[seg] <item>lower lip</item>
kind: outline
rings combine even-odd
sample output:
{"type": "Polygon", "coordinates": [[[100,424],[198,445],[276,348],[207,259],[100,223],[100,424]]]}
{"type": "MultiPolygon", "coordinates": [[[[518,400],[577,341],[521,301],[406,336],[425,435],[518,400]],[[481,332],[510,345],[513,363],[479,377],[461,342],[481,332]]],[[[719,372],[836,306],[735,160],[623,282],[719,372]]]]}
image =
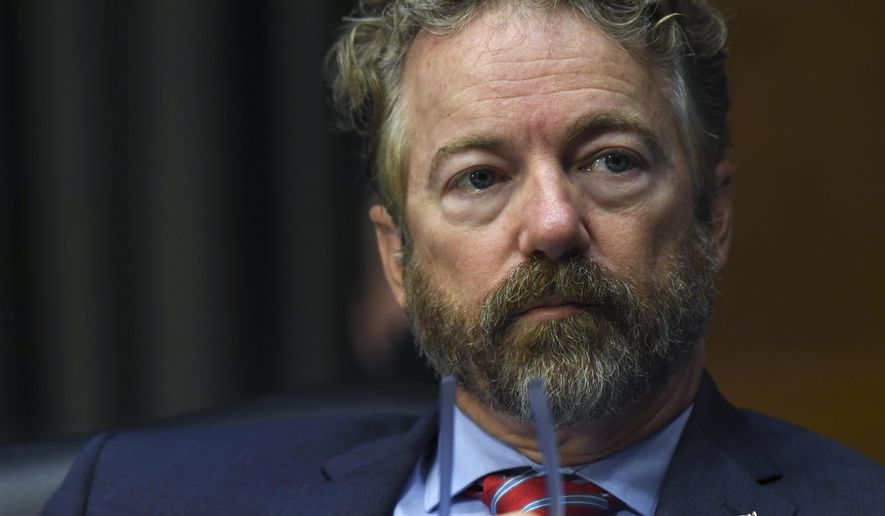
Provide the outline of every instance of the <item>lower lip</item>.
{"type": "Polygon", "coordinates": [[[580,305],[566,304],[567,305],[545,306],[537,307],[524,312],[520,317],[526,320],[537,321],[554,320],[581,314],[586,312],[586,307],[580,305]]]}

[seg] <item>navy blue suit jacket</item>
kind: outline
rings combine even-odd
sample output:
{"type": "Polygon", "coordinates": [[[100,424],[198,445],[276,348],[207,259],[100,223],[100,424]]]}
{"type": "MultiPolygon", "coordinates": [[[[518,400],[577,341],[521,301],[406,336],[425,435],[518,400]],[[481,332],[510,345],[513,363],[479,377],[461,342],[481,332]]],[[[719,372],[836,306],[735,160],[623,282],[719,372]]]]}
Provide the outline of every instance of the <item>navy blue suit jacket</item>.
{"type": "MultiPolygon", "coordinates": [[[[390,515],[417,461],[434,446],[437,422],[435,412],[418,419],[406,416],[348,417],[281,421],[174,431],[134,432],[102,435],[92,440],[81,454],[63,484],[46,507],[45,515],[190,515],[213,514],[252,515],[390,515]]],[[[821,436],[759,414],[735,409],[722,398],[709,378],[705,378],[663,484],[657,515],[741,515],[776,516],[797,514],[842,515],[885,515],[885,467],[821,436]]]]}

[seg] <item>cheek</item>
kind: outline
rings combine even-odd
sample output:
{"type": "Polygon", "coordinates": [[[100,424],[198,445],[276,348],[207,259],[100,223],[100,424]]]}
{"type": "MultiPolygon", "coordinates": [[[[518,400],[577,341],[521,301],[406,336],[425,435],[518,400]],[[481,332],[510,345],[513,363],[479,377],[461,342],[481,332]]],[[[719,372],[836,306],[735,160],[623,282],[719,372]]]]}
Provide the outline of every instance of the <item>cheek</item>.
{"type": "Polygon", "coordinates": [[[492,289],[506,277],[508,256],[506,243],[502,241],[502,235],[480,230],[465,230],[461,228],[455,231],[440,227],[430,227],[422,224],[420,235],[414,242],[415,257],[421,260],[428,272],[438,284],[467,306],[477,306],[492,289]]]}
{"type": "Polygon", "coordinates": [[[647,221],[640,219],[634,219],[622,216],[611,216],[601,215],[593,218],[590,224],[594,240],[590,252],[590,258],[619,275],[635,277],[647,270],[650,263],[650,257],[654,254],[651,248],[652,241],[645,225],[647,221]]]}
{"type": "Polygon", "coordinates": [[[648,202],[638,209],[629,213],[602,213],[589,217],[593,241],[590,253],[592,259],[596,260],[617,274],[634,278],[643,283],[651,280],[657,273],[667,270],[671,256],[678,250],[679,237],[692,222],[692,215],[690,203],[674,202],[681,197],[668,195],[648,202]]]}
{"type": "Polygon", "coordinates": [[[416,178],[410,176],[408,195],[407,217],[412,240],[414,257],[424,265],[424,269],[439,286],[469,307],[476,307],[492,289],[506,277],[512,258],[512,237],[500,223],[473,226],[465,224],[456,224],[448,220],[439,200],[432,197],[423,189],[416,187],[416,178]]]}

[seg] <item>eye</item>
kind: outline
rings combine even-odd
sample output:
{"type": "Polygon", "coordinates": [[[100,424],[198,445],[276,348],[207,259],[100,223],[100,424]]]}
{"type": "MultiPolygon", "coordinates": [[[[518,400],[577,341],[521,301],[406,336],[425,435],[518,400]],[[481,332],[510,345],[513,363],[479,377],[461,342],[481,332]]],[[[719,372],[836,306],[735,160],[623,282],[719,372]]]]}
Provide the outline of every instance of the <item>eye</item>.
{"type": "Polygon", "coordinates": [[[590,168],[596,170],[612,174],[620,174],[631,170],[639,165],[639,160],[630,153],[623,151],[608,151],[594,159],[590,168]]]}
{"type": "Polygon", "coordinates": [[[471,191],[482,191],[490,188],[499,181],[499,176],[494,170],[487,168],[477,168],[466,172],[456,179],[455,186],[458,188],[471,191]]]}

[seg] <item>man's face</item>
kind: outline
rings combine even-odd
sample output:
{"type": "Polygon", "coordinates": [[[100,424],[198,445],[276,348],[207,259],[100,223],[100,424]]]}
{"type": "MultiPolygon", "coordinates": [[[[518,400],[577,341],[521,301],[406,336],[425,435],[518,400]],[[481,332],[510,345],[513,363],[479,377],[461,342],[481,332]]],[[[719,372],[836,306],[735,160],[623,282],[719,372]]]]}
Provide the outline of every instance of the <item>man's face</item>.
{"type": "MultiPolygon", "coordinates": [[[[495,407],[512,412],[519,411],[493,391],[498,384],[527,382],[529,374],[547,375],[561,359],[574,366],[564,376],[609,378],[613,373],[599,368],[630,370],[629,376],[656,374],[666,364],[657,339],[673,340],[673,334],[660,335],[668,305],[687,302],[684,289],[704,289],[695,300],[706,306],[681,307],[693,314],[690,328],[681,330],[682,347],[663,354],[680,355],[699,338],[708,314],[713,268],[707,234],[693,219],[692,178],[662,86],[662,78],[610,41],[596,28],[566,11],[547,13],[505,8],[485,12],[453,36],[419,35],[406,58],[403,87],[409,144],[408,179],[404,218],[412,239],[405,269],[386,258],[387,270],[398,299],[407,306],[427,354],[445,372],[457,372],[466,386],[495,407]],[[509,357],[517,371],[498,372],[499,361],[509,357]],[[614,363],[601,363],[595,352],[604,348],[614,363]],[[643,368],[626,368],[625,363],[657,360],[643,368]],[[641,347],[641,355],[617,358],[641,347]]],[[[392,230],[380,228],[382,253],[392,257],[396,244],[392,230]]],[[[612,410],[585,410],[584,419],[612,410]]],[[[569,390],[546,378],[554,390],[569,390]]],[[[635,380],[647,388],[648,378],[635,380]]]]}

